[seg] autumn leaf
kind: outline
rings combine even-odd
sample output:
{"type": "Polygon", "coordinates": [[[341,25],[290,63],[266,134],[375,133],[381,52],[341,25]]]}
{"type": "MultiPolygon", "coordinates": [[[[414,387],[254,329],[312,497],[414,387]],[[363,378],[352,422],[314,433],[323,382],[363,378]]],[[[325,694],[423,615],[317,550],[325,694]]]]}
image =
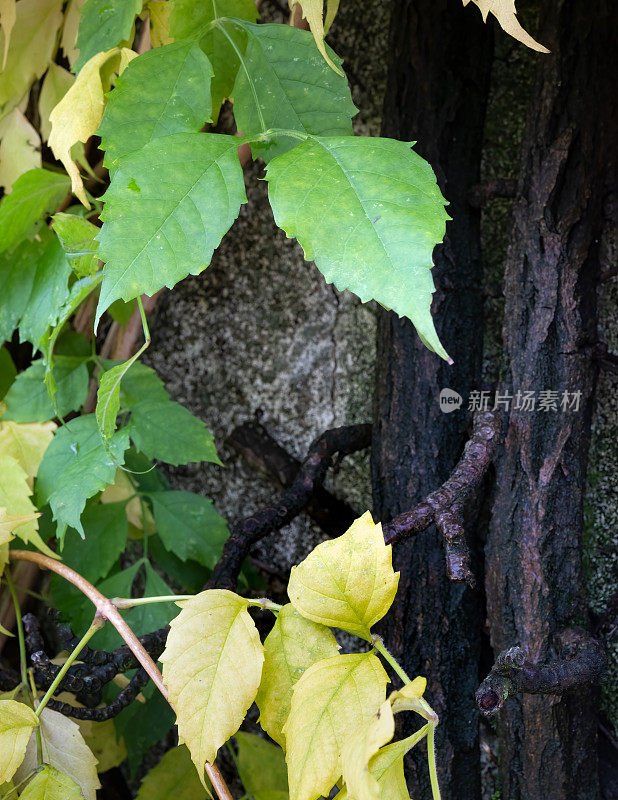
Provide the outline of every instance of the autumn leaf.
{"type": "MultiPolygon", "coordinates": [[[[489,13],[495,16],[503,30],[514,38],[532,49],[542,53],[550,53],[548,49],[534,40],[519,23],[516,14],[515,0],[472,0],[477,5],[481,12],[484,22],[486,22],[489,13]]],[[[466,6],[471,0],[463,0],[463,5],[466,6]]]]}
{"type": "Polygon", "coordinates": [[[7,514],[27,517],[28,521],[17,526],[13,529],[20,538],[26,543],[30,542],[51,557],[57,558],[56,554],[45,545],[38,533],[38,524],[36,520],[36,509],[30,498],[32,491],[28,483],[28,475],[15,458],[7,454],[0,454],[0,508],[5,508],[7,514]]]}
{"type": "Polygon", "coordinates": [[[375,777],[369,770],[370,759],[394,736],[394,717],[390,701],[386,700],[374,715],[361,726],[347,739],[342,751],[342,759],[343,779],[350,795],[357,800],[380,800],[380,791],[378,783],[375,777]]]}
{"type": "Polygon", "coordinates": [[[22,761],[33,729],[39,725],[39,721],[33,710],[24,704],[11,699],[0,699],[0,785],[11,779],[22,761]]]}
{"type": "Polygon", "coordinates": [[[19,423],[11,421],[0,422],[0,454],[13,456],[25,471],[29,479],[36,477],[37,471],[46,450],[53,438],[53,432],[57,427],[55,423],[51,421],[42,423],[19,423]]]}

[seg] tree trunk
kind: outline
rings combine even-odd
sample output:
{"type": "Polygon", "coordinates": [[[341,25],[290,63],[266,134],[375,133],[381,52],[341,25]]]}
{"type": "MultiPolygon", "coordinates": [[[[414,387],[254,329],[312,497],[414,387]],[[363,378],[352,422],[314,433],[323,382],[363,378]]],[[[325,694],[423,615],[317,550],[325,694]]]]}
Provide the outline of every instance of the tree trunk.
{"type": "MultiPolygon", "coordinates": [[[[583,0],[547,0],[546,25],[539,37],[553,52],[541,58],[523,144],[522,165],[505,268],[506,303],[503,336],[508,374],[501,389],[516,397],[518,390],[536,392],[537,410],[510,409],[504,451],[497,464],[497,485],[486,555],[486,586],[492,645],[496,652],[517,644],[527,649],[530,661],[549,659],[560,651],[560,632],[572,624],[586,622],[587,612],[582,565],[583,499],[595,374],[593,351],[596,335],[596,285],[604,203],[609,188],[608,173],[613,171],[616,103],[611,88],[618,6],[611,0],[599,0],[593,7],[583,0]],[[541,391],[558,392],[558,411],[538,409],[541,391]],[[582,392],[578,410],[561,410],[560,403],[564,392],[582,392]]],[[[593,800],[599,797],[596,744],[598,693],[590,688],[558,699],[535,694],[509,698],[500,718],[502,797],[506,800],[593,800]]]]}
{"type": "MultiPolygon", "coordinates": [[[[384,311],[379,322],[373,461],[374,502],[377,515],[384,521],[411,507],[446,478],[460,455],[469,421],[465,407],[446,416],[439,410],[439,390],[447,386],[466,396],[480,379],[482,347],[482,284],[479,235],[479,212],[468,205],[468,189],[478,181],[491,56],[491,32],[458,0],[394,0],[390,65],[382,134],[404,140],[418,140],[417,151],[432,164],[452,215],[444,245],[436,250],[434,274],[437,286],[434,307],[438,331],[455,364],[450,367],[423,347],[411,323],[384,311]]],[[[396,547],[395,565],[401,572],[400,590],[386,628],[387,643],[409,672],[429,677],[428,697],[442,720],[438,729],[439,769],[444,800],[480,797],[478,719],[473,697],[478,681],[481,621],[480,594],[446,579],[444,547],[433,527],[410,542],[396,547]]],[[[407,764],[414,800],[431,798],[424,756],[413,751],[407,764]]]]}

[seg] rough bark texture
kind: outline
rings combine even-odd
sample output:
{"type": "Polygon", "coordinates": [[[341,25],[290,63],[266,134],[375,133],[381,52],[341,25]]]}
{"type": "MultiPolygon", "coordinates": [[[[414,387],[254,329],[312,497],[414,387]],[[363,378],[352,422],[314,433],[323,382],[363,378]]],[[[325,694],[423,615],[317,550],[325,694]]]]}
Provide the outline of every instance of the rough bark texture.
{"type": "MultiPolygon", "coordinates": [[[[480,378],[482,342],[479,213],[468,204],[468,192],[478,181],[491,52],[491,31],[458,0],[396,0],[393,7],[390,67],[382,134],[404,140],[418,140],[417,150],[432,163],[454,219],[448,224],[446,243],[436,250],[434,274],[437,286],[434,305],[438,331],[455,364],[451,368],[423,347],[412,325],[390,313],[382,312],[378,340],[378,365],[373,454],[374,501],[377,514],[384,521],[412,507],[445,480],[458,459],[467,435],[468,416],[465,407],[448,415],[441,413],[438,401],[440,389],[447,386],[466,396],[480,378]]],[[[442,720],[438,730],[439,766],[443,798],[475,798],[480,796],[477,712],[472,698],[478,682],[481,618],[479,595],[446,579],[444,546],[434,525],[411,542],[397,546],[394,561],[402,576],[396,604],[388,618],[387,641],[408,672],[429,677],[428,696],[442,720]]],[[[431,797],[423,754],[413,752],[408,760],[411,793],[418,800],[431,797]]]]}
{"type": "MultiPolygon", "coordinates": [[[[601,0],[593,9],[583,0],[550,1],[546,5],[546,25],[538,36],[553,52],[541,60],[524,139],[521,172],[505,269],[505,309],[504,342],[508,371],[503,388],[511,394],[522,391],[582,392],[578,412],[511,410],[503,455],[498,462],[495,500],[486,557],[488,611],[494,651],[520,645],[532,663],[561,656],[560,633],[572,623],[586,621],[582,555],[583,497],[595,374],[592,356],[596,333],[596,283],[604,204],[613,168],[612,140],[617,132],[612,112],[611,77],[618,8],[611,0],[601,0]]],[[[592,800],[599,797],[596,744],[597,691],[589,689],[555,699],[530,694],[508,698],[500,717],[502,793],[503,800],[592,800]]]]}

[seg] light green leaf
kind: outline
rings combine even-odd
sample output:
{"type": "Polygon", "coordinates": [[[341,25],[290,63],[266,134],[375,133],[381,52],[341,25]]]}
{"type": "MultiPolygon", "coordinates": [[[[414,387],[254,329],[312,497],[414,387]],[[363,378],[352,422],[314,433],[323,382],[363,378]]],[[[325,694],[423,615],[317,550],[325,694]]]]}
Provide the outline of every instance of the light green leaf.
{"type": "MultiPolygon", "coordinates": [[[[239,70],[233,92],[235,117],[238,129],[246,135],[260,134],[264,129],[279,128],[322,136],[352,135],[351,118],[357,113],[346,78],[338,75],[331,70],[316,50],[311,34],[307,31],[279,24],[253,25],[247,23],[243,25],[248,37],[244,61],[246,69],[239,70]]],[[[279,136],[269,143],[255,143],[251,145],[253,152],[268,160],[287,151],[299,143],[293,137],[279,136]]],[[[329,49],[330,56],[339,66],[342,61],[329,49]]]]}
{"type": "Polygon", "coordinates": [[[227,524],[224,518],[219,515],[210,499],[185,491],[161,491],[148,494],[153,506],[153,511],[158,533],[166,548],[184,561],[190,559],[212,569],[221,555],[223,545],[229,535],[227,524]]]}
{"type": "MultiPolygon", "coordinates": [[[[148,367],[140,361],[136,361],[131,367],[124,377],[121,386],[121,403],[123,408],[130,409],[146,398],[155,401],[169,401],[169,395],[164,386],[163,382],[152,368],[148,367]]],[[[109,362],[109,365],[114,365],[114,362],[109,362]]]]}
{"type": "Polygon", "coordinates": [[[342,773],[341,752],[348,738],[376,712],[385,699],[388,678],[378,658],[372,652],[337,656],[321,660],[307,669],[294,688],[290,715],[285,727],[290,800],[316,800],[322,795],[327,796],[342,773]]]}
{"type": "Polygon", "coordinates": [[[234,18],[253,22],[257,20],[258,14],[254,0],[216,0],[216,6],[214,0],[175,0],[170,21],[170,35],[176,41],[186,39],[199,40],[200,46],[207,56],[214,70],[214,76],[211,83],[213,121],[217,121],[221,105],[230,95],[240,63],[236,50],[244,53],[246,36],[242,28],[225,23],[225,33],[213,24],[217,18],[234,18]]]}
{"type": "Polygon", "coordinates": [[[17,370],[9,352],[4,346],[0,346],[0,400],[2,400],[12,385],[17,375],[17,370]]]}
{"type": "Polygon", "coordinates": [[[143,293],[151,295],[164,286],[170,288],[189,274],[198,274],[208,266],[214,250],[238,215],[241,204],[246,202],[243,174],[237,156],[238,138],[215,134],[179,133],[154,140],[137,152],[122,160],[104,197],[105,204],[101,217],[105,223],[99,235],[101,258],[106,261],[96,321],[115,299],[129,300],[143,293]]]}
{"type": "Polygon", "coordinates": [[[169,692],[169,700],[176,710],[179,735],[188,747],[202,782],[205,762],[214,762],[218,748],[237,731],[258,690],[264,657],[259,635],[247,610],[248,600],[224,590],[210,590],[201,593],[188,601],[180,603],[182,611],[171,623],[165,650],[160,659],[163,664],[163,678],[169,692]]]}
{"type": "Polygon", "coordinates": [[[326,15],[324,23],[324,29],[327,34],[335,18],[338,11],[339,5],[339,0],[327,0],[327,8],[326,15]]]}
{"type": "Polygon", "coordinates": [[[33,710],[24,704],[11,699],[0,699],[0,785],[12,778],[23,759],[30,736],[34,728],[38,726],[39,722],[33,710]]]}
{"type": "Polygon", "coordinates": [[[395,727],[393,713],[390,701],[386,700],[374,715],[355,731],[350,736],[345,743],[342,752],[342,762],[343,778],[348,791],[355,800],[381,800],[380,788],[375,776],[370,773],[369,766],[370,759],[377,753],[380,748],[392,739],[395,727]]]}
{"type": "Polygon", "coordinates": [[[10,192],[15,181],[23,174],[31,169],[41,167],[40,138],[37,132],[20,110],[16,108],[0,122],[0,186],[4,187],[6,192],[10,192]]]}
{"type": "Polygon", "coordinates": [[[85,538],[81,537],[76,530],[69,529],[65,535],[62,556],[63,561],[91,582],[95,583],[104,577],[118,560],[126,545],[128,529],[128,523],[125,511],[125,502],[116,503],[88,503],[81,517],[85,538]]]}
{"type": "Polygon", "coordinates": [[[70,182],[66,175],[38,168],[30,170],[19,177],[13,186],[13,191],[3,198],[0,208],[0,252],[7,250],[24,239],[34,225],[42,216],[58,207],[70,189],[70,182]]]}
{"type": "Polygon", "coordinates": [[[56,427],[54,422],[24,424],[0,419],[0,453],[13,457],[25,471],[29,479],[36,477],[39,465],[47,448],[53,437],[53,432],[56,427]]]}
{"type": "Polygon", "coordinates": [[[286,765],[282,749],[266,741],[262,737],[244,732],[237,732],[235,736],[238,745],[237,768],[245,790],[250,795],[256,800],[289,800],[286,765]]]}
{"type": "Polygon", "coordinates": [[[95,237],[98,233],[99,229],[87,220],[77,215],[59,212],[53,216],[53,228],[58,237],[73,270],[78,277],[92,276],[98,270],[98,242],[95,237]]]}
{"type": "Polygon", "coordinates": [[[149,51],[134,59],[117,82],[109,97],[98,133],[106,152],[105,164],[113,168],[120,158],[139,149],[154,139],[174,133],[198,132],[211,116],[210,82],[213,72],[208,59],[195,42],[187,41],[172,44],[149,51]],[[135,108],[141,109],[137,116],[135,108]]]}
{"type": "Polygon", "coordinates": [[[371,627],[386,614],[394,599],[397,590],[399,574],[394,572],[392,565],[392,547],[384,543],[381,524],[374,524],[370,513],[366,512],[341,536],[318,545],[301,564],[292,568],[288,588],[288,592],[292,605],[304,616],[316,622],[343,629],[369,640],[371,627]]]}
{"type": "MultiPolygon", "coordinates": [[[[323,0],[296,0],[292,4],[292,6],[297,3],[302,7],[303,15],[308,23],[318,49],[326,62],[334,71],[343,74],[339,66],[334,63],[327,52],[324,40],[325,32],[325,27],[323,17],[323,0]]],[[[331,6],[328,16],[329,26],[332,21],[334,14],[331,6]]]]}
{"type": "Polygon", "coordinates": [[[27,543],[31,543],[51,557],[56,557],[54,553],[46,547],[38,532],[38,521],[36,517],[36,509],[31,499],[32,490],[28,480],[28,475],[15,458],[3,452],[0,455],[0,508],[4,509],[9,517],[16,516],[23,516],[29,520],[18,526],[10,525],[11,532],[27,543]]]}
{"type": "Polygon", "coordinates": [[[136,448],[151,459],[156,459],[175,466],[191,462],[207,461],[222,465],[217,455],[212,435],[203,422],[178,403],[171,401],[143,400],[132,407],[129,428],[131,438],[136,448]]]}
{"type": "Polygon", "coordinates": [[[292,697],[293,687],[308,667],[322,659],[337,655],[339,647],[334,636],[329,628],[315,623],[300,615],[291,604],[285,604],[278,614],[275,624],[264,642],[264,653],[265,659],[262,679],[256,700],[260,713],[260,725],[277,742],[285,748],[285,737],[283,729],[289,715],[292,697]]]}
{"type": "Polygon", "coordinates": [[[79,25],[81,17],[81,9],[87,0],[69,0],[67,4],[65,12],[60,45],[72,69],[79,55],[76,45],[79,25]]]}
{"type": "Polygon", "coordinates": [[[87,0],[81,10],[77,42],[76,46],[79,51],[79,56],[74,66],[74,70],[77,74],[91,58],[102,51],[106,51],[118,45],[130,45],[132,37],[132,31],[136,15],[140,13],[142,6],[142,0],[87,0]]]}
{"type": "Polygon", "coordinates": [[[62,20],[62,0],[20,0],[16,7],[16,20],[12,31],[9,51],[5,66],[0,76],[0,118],[20,104],[34,81],[42,76],[50,63],[57,36],[57,32],[62,20]]]}
{"type": "Polygon", "coordinates": [[[20,795],[23,800],[83,800],[83,796],[78,785],[67,775],[50,766],[45,765],[30,781],[20,795]]]}
{"type": "Polygon", "coordinates": [[[443,199],[430,166],[405,143],[387,139],[363,137],[308,138],[297,147],[268,164],[269,195],[276,222],[291,237],[297,237],[308,260],[314,260],[327,281],[341,290],[350,288],[364,302],[372,299],[412,320],[424,344],[444,358],[450,360],[436,334],[430,310],[434,287],[431,271],[433,248],[444,237],[447,216],[443,199]]]}
{"type": "Polygon", "coordinates": [[[103,443],[93,414],[72,419],[65,428],[58,429],[51,444],[48,448],[39,469],[37,481],[37,491],[42,503],[49,502],[55,520],[74,527],[83,535],[83,529],[80,518],[87,499],[113,482],[117,466],[122,465],[128,444],[128,436],[124,430],[114,435],[106,447],[103,443]]]}
{"type": "Polygon", "coordinates": [[[122,379],[138,358],[140,350],[135,355],[126,361],[111,368],[99,375],[98,381],[97,402],[95,414],[101,435],[105,443],[112,437],[116,429],[116,420],[120,405],[120,388],[122,379]]]}
{"type": "Polygon", "coordinates": [[[188,750],[186,746],[182,745],[167,751],[159,763],[147,773],[142,782],[136,800],[168,800],[172,797],[176,800],[205,800],[208,796],[197,775],[188,750]]]}
{"type": "MultiPolygon", "coordinates": [[[[6,420],[11,419],[17,422],[43,422],[52,418],[56,415],[51,403],[44,383],[45,367],[42,360],[37,360],[26,370],[19,374],[6,395],[5,400],[7,408],[3,418],[6,420]]],[[[64,416],[71,411],[78,410],[86,400],[89,379],[86,361],[81,358],[57,356],[54,371],[57,388],[56,398],[60,416],[64,416]]]]}
{"type": "Polygon", "coordinates": [[[0,25],[2,29],[3,47],[2,70],[5,69],[9,48],[12,30],[15,24],[17,15],[16,4],[16,0],[0,0],[0,25]]]}
{"type": "MultiPolygon", "coordinates": [[[[100,786],[96,769],[96,759],[85,743],[78,726],[74,721],[63,715],[46,707],[40,715],[40,732],[42,748],[41,756],[44,762],[71,778],[80,788],[82,797],[86,800],[96,800],[96,791],[100,786]]],[[[38,765],[36,736],[33,732],[28,743],[24,760],[16,773],[16,781],[24,780],[38,765]]],[[[70,795],[66,800],[72,800],[70,795]]]]}

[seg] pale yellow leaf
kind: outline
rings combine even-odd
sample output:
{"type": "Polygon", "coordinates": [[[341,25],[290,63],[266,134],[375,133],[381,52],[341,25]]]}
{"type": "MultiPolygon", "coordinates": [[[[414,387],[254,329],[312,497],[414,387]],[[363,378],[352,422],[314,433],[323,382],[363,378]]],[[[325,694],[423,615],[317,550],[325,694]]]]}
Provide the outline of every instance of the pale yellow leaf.
{"type": "Polygon", "coordinates": [[[53,432],[57,427],[55,423],[51,421],[40,423],[17,423],[12,421],[0,422],[0,453],[9,455],[16,459],[20,465],[26,472],[29,478],[35,478],[45,451],[53,438],[53,432]]]}
{"type": "Polygon", "coordinates": [[[32,732],[39,722],[33,710],[24,704],[11,699],[0,699],[0,785],[12,779],[23,759],[32,732]]]}
{"type": "Polygon", "coordinates": [[[14,531],[23,541],[32,543],[48,555],[55,558],[59,557],[45,545],[38,533],[38,523],[35,517],[36,509],[30,498],[32,491],[28,482],[28,475],[13,456],[0,452],[0,507],[6,509],[6,513],[11,516],[16,515],[29,517],[29,521],[16,527],[14,531]]]}
{"type": "Polygon", "coordinates": [[[0,545],[8,544],[13,538],[13,531],[23,525],[40,517],[40,513],[35,513],[27,515],[8,515],[6,508],[0,507],[0,545]]]}
{"type": "Polygon", "coordinates": [[[397,590],[399,574],[393,571],[391,546],[384,543],[381,524],[374,524],[368,511],[353,523],[346,533],[337,538],[318,545],[300,565],[292,568],[288,588],[288,594],[293,605],[302,615],[316,622],[343,629],[370,640],[370,628],[385,615],[392,603],[397,590]]]}
{"type": "Polygon", "coordinates": [[[101,495],[101,503],[107,503],[124,502],[131,498],[126,504],[125,509],[128,522],[137,530],[132,538],[142,538],[144,527],[150,536],[156,529],[154,518],[147,505],[143,510],[140,498],[136,496],[136,489],[131,479],[125,470],[119,469],[116,473],[114,483],[107,486],[101,495]]]}
{"type": "Polygon", "coordinates": [[[69,0],[65,13],[60,45],[72,68],[77,59],[80,54],[76,47],[79,24],[81,16],[81,9],[87,0],[69,0]]]}
{"type": "Polygon", "coordinates": [[[386,700],[374,715],[355,731],[350,736],[345,743],[342,752],[342,762],[343,778],[348,791],[355,800],[380,800],[379,786],[375,777],[369,772],[369,760],[394,736],[394,718],[390,701],[386,700]]]}
{"type": "Polygon", "coordinates": [[[248,709],[254,700],[259,686],[264,658],[262,645],[256,628],[247,610],[248,601],[227,590],[208,590],[178,604],[183,610],[171,622],[165,650],[160,659],[163,664],[163,678],[169,692],[169,699],[176,711],[179,736],[188,747],[202,782],[204,762],[213,762],[220,746],[238,730],[248,709]]]}
{"type": "Polygon", "coordinates": [[[21,800],[83,800],[80,788],[69,776],[51,766],[46,766],[30,780],[20,796],[21,800]]]}
{"type": "MultiPolygon", "coordinates": [[[[325,60],[334,71],[343,76],[343,71],[335,65],[328,55],[324,44],[325,28],[323,18],[323,0],[296,0],[296,2],[291,4],[292,6],[297,3],[302,7],[303,14],[309,25],[319,51],[325,60]]],[[[328,14],[329,26],[336,10],[331,3],[330,13],[328,14]]]]}
{"type": "Polygon", "coordinates": [[[290,714],[285,729],[290,800],[316,800],[322,795],[327,796],[342,773],[341,752],[348,738],[375,713],[385,700],[388,677],[378,658],[372,653],[336,655],[310,666],[294,687],[290,714]]]}
{"type": "MultiPolygon", "coordinates": [[[[532,49],[542,53],[550,53],[548,49],[534,40],[519,23],[515,4],[515,0],[472,0],[480,9],[484,21],[486,21],[489,13],[495,16],[498,22],[504,31],[520,42],[532,49]]],[[[466,6],[471,0],[463,0],[463,5],[466,6]]]]}
{"type": "Polygon", "coordinates": [[[75,81],[75,76],[59,65],[51,63],[43,81],[39,98],[40,131],[44,140],[47,140],[51,131],[51,123],[49,119],[50,113],[65,95],[71,87],[75,81]]]}
{"type": "Polygon", "coordinates": [[[173,39],[170,35],[170,18],[173,7],[173,4],[167,0],[151,0],[146,6],[149,10],[151,42],[153,47],[163,46],[172,43],[173,39]]]}
{"type": "Polygon", "coordinates": [[[95,132],[99,126],[105,106],[105,89],[100,70],[109,60],[120,56],[119,73],[137,53],[116,47],[108,51],[96,54],[81,69],[74,83],[50,113],[51,132],[48,138],[48,143],[55,155],[64,165],[72,181],[72,190],[85,207],[90,208],[84,189],[78,167],[71,157],[71,148],[78,142],[86,142],[95,132]]]}
{"type": "MultiPolygon", "coordinates": [[[[388,745],[379,751],[371,760],[369,766],[369,771],[372,777],[378,782],[380,800],[410,800],[405,778],[403,760],[406,752],[410,749],[406,740],[388,745]]],[[[342,790],[336,795],[335,800],[356,800],[353,794],[348,791],[348,787],[344,786],[342,790]]]]}
{"type": "Polygon", "coordinates": [[[289,715],[293,687],[308,667],[320,660],[338,654],[339,647],[330,629],[309,620],[299,614],[291,604],[286,604],[278,614],[276,622],[264,643],[264,665],[260,687],[256,698],[256,702],[260,711],[260,725],[276,742],[285,748],[285,738],[283,727],[289,715]]]}
{"type": "Polygon", "coordinates": [[[10,193],[14,182],[25,172],[36,167],[41,167],[40,138],[37,132],[19,109],[17,107],[0,122],[0,186],[4,187],[6,193],[10,193]]]}
{"type": "MultiPolygon", "coordinates": [[[[85,800],[96,800],[96,791],[100,786],[96,768],[97,760],[86,744],[76,722],[61,714],[46,707],[42,712],[40,718],[40,730],[43,761],[68,776],[78,785],[85,800]]],[[[37,745],[35,733],[30,736],[26,750],[25,758],[16,773],[16,781],[24,780],[37,766],[37,745]]]]}
{"type": "Polygon", "coordinates": [[[4,40],[4,47],[2,61],[2,69],[4,69],[6,64],[11,34],[13,28],[16,20],[16,0],[0,0],[0,23],[4,40]]]}
{"type": "Polygon", "coordinates": [[[165,754],[160,762],[143,778],[136,800],[190,800],[205,800],[210,796],[200,782],[197,775],[188,750],[185,746],[181,745],[170,750],[165,754]]]}
{"type": "Polygon", "coordinates": [[[3,70],[0,74],[0,118],[19,105],[34,81],[42,76],[50,63],[62,17],[61,10],[63,0],[20,0],[16,8],[17,14],[11,37],[7,60],[3,70]]]}
{"type": "Polygon", "coordinates": [[[389,700],[392,705],[393,713],[398,713],[404,711],[414,711],[424,718],[437,724],[439,720],[437,715],[422,697],[426,687],[426,678],[418,676],[411,683],[407,684],[399,690],[393,691],[389,697],[389,700]]]}

